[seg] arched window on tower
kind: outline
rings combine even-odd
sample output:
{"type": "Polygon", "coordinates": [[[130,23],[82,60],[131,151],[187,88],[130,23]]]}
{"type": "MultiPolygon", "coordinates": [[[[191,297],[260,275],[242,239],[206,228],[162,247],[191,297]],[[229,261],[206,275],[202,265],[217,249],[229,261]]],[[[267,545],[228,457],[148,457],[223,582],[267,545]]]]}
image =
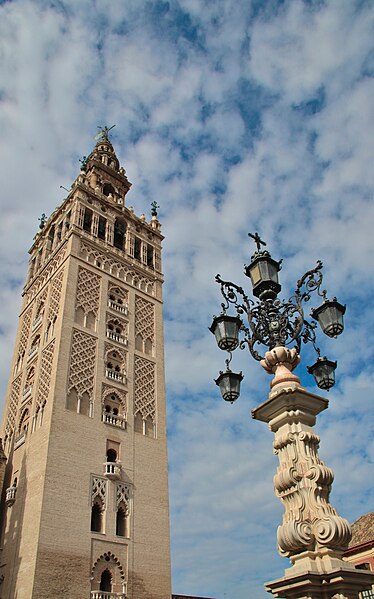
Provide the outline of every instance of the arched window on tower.
{"type": "Polygon", "coordinates": [[[108,306],[112,309],[127,315],[128,310],[128,306],[126,301],[127,295],[125,291],[118,287],[112,287],[109,291],[108,302],[108,306]]]}
{"type": "Polygon", "coordinates": [[[125,243],[126,225],[125,221],[121,219],[116,219],[115,222],[114,226],[113,245],[117,248],[123,250],[124,248],[125,243]]]}
{"type": "Polygon", "coordinates": [[[104,240],[105,240],[106,236],[106,224],[107,222],[105,218],[101,216],[100,215],[98,222],[98,238],[104,240]]]}
{"type": "Polygon", "coordinates": [[[102,572],[100,582],[100,591],[107,592],[111,593],[112,587],[112,576],[111,572],[107,569],[106,569],[102,572]]]}
{"type": "Polygon", "coordinates": [[[117,460],[117,453],[114,449],[110,448],[107,451],[107,462],[115,463],[117,460]]]}
{"type": "Polygon", "coordinates": [[[98,498],[96,498],[92,506],[91,513],[91,532],[97,532],[101,533],[103,526],[103,506],[102,501],[98,498]]]}
{"type": "Polygon", "coordinates": [[[83,229],[88,232],[91,233],[92,222],[93,214],[92,210],[91,210],[86,207],[84,210],[83,229]]]}
{"type": "Polygon", "coordinates": [[[110,183],[105,183],[103,187],[103,193],[105,196],[109,196],[109,194],[112,194],[113,197],[115,193],[115,191],[113,187],[110,183]]]}
{"type": "Polygon", "coordinates": [[[141,259],[141,240],[137,237],[135,237],[134,242],[134,257],[135,259],[140,261],[141,259]]]}
{"type": "Polygon", "coordinates": [[[127,507],[122,502],[118,507],[116,515],[116,536],[129,537],[128,530],[128,511],[127,507]]]}
{"type": "Polygon", "coordinates": [[[107,354],[106,363],[106,368],[105,373],[107,378],[113,380],[121,382],[126,382],[125,378],[126,374],[124,370],[124,366],[123,361],[121,357],[117,351],[113,350],[107,354]]]}

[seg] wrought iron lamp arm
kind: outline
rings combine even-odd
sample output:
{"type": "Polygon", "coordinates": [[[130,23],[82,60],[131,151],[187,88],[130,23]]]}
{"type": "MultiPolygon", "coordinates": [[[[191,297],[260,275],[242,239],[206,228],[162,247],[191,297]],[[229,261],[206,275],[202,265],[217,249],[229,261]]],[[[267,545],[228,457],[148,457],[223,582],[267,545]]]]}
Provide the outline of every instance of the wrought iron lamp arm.
{"type": "Polygon", "coordinates": [[[318,295],[326,300],[327,290],[321,290],[322,280],[323,282],[323,276],[321,271],[323,267],[322,261],[318,260],[315,268],[308,271],[302,276],[297,283],[295,292],[295,296],[301,300],[306,302],[310,300],[311,294],[315,291],[317,291],[318,295]],[[305,287],[304,291],[301,290],[305,287]]]}
{"type": "Polygon", "coordinates": [[[225,300],[225,304],[221,304],[224,312],[228,309],[230,304],[234,305],[237,310],[239,314],[246,313],[248,317],[251,312],[251,303],[253,306],[254,302],[245,294],[243,288],[229,281],[224,281],[218,273],[215,278],[216,282],[220,283],[221,289],[221,293],[225,300]],[[240,295],[244,304],[241,304],[237,296],[240,295]]]}

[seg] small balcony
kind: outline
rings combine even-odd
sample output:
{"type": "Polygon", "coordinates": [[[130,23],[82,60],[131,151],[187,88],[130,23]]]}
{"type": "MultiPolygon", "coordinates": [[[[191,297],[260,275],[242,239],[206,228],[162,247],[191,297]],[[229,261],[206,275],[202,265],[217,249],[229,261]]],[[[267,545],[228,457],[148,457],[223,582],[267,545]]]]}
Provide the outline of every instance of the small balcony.
{"type": "Polygon", "coordinates": [[[105,371],[106,377],[107,378],[118,382],[125,383],[126,381],[126,376],[120,372],[119,372],[114,369],[108,368],[107,367],[105,371]]]}
{"type": "Polygon", "coordinates": [[[129,345],[128,344],[128,340],[120,334],[108,329],[107,328],[106,336],[110,339],[119,343],[125,346],[129,345]]]}
{"type": "Polygon", "coordinates": [[[117,415],[110,413],[109,413],[104,410],[103,412],[102,419],[105,423],[124,429],[126,428],[126,419],[124,416],[117,414],[117,415]]]}
{"type": "Polygon", "coordinates": [[[100,591],[91,591],[91,598],[89,599],[127,599],[127,594],[125,593],[119,593],[100,591]]]}
{"type": "Polygon", "coordinates": [[[31,383],[30,385],[26,385],[22,393],[22,402],[26,401],[31,395],[32,394],[33,386],[31,383]]]}
{"type": "Polygon", "coordinates": [[[107,478],[111,480],[116,480],[120,479],[121,473],[121,463],[119,462],[108,462],[104,463],[104,469],[105,469],[104,473],[107,478]]]}
{"type": "Polygon", "coordinates": [[[5,503],[7,507],[11,507],[15,502],[16,498],[17,487],[13,486],[6,489],[6,492],[5,503]]]}
{"type": "Polygon", "coordinates": [[[43,320],[43,314],[40,314],[34,321],[32,325],[32,332],[33,332],[42,324],[43,320]]]}
{"type": "Polygon", "coordinates": [[[35,345],[30,348],[28,352],[27,361],[29,361],[37,354],[39,347],[39,345],[35,345]]]}
{"type": "Polygon", "coordinates": [[[26,431],[23,431],[22,433],[15,438],[14,445],[14,450],[15,450],[19,447],[25,442],[26,438],[26,431]]]}
{"type": "Polygon", "coordinates": [[[128,304],[120,304],[114,301],[109,299],[108,302],[108,307],[126,316],[127,316],[128,312],[128,304]]]}

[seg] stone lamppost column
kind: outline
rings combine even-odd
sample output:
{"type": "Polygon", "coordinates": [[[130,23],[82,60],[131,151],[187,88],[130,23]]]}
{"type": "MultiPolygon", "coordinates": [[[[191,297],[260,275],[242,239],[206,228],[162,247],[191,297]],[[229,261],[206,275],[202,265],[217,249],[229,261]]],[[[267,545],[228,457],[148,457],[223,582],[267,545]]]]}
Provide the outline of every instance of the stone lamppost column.
{"type": "Polygon", "coordinates": [[[333,471],[325,465],[318,455],[319,439],[313,430],[317,415],[328,407],[328,401],[301,388],[299,378],[291,372],[300,361],[296,349],[277,347],[267,352],[261,363],[267,372],[274,375],[268,399],[252,411],[253,418],[267,423],[275,435],[274,450],[279,459],[279,466],[274,479],[275,493],[281,500],[285,509],[282,523],[278,528],[277,536],[278,548],[281,555],[290,558],[292,566],[286,570],[282,578],[266,583],[266,588],[275,598],[294,599],[357,599],[361,591],[369,589],[374,582],[374,573],[356,569],[353,565],[343,560],[342,555],[352,537],[349,522],[340,516],[329,502],[330,491],[333,480],[333,471]]]}

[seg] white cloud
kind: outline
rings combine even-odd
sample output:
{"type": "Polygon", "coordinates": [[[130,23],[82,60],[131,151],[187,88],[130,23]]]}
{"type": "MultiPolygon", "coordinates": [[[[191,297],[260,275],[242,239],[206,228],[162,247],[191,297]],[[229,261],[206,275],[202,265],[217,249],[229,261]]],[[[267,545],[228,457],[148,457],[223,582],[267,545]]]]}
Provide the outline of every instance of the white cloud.
{"type": "Polygon", "coordinates": [[[322,344],[323,350],[339,360],[337,387],[331,393],[329,411],[320,415],[321,454],[336,472],[332,502],[351,520],[371,509],[373,494],[370,484],[373,455],[371,401],[373,347],[371,306],[373,237],[372,166],[373,83],[369,75],[373,12],[371,4],[338,1],[268,3],[188,1],[153,3],[131,0],[125,3],[76,1],[52,2],[18,0],[0,5],[0,103],[2,195],[0,297],[1,384],[5,390],[20,290],[27,266],[27,252],[42,212],[52,213],[78,172],[78,158],[91,150],[97,125],[115,123],[113,142],[134,186],[127,197],[137,214],[149,211],[149,202],[158,201],[164,234],[166,365],[169,417],[174,591],[235,599],[266,597],[262,582],[280,575],[288,563],[275,555],[275,532],[283,511],[271,488],[276,462],[271,450],[271,435],[261,423],[251,422],[248,411],[265,398],[270,379],[245,351],[234,354],[233,368],[244,371],[242,398],[233,406],[224,404],[212,380],[224,366],[224,358],[207,329],[213,313],[220,312],[219,286],[213,281],[216,272],[249,288],[242,271],[254,248],[247,231],[260,230],[275,258],[287,257],[281,274],[284,291],[290,293],[297,278],[320,258],[325,262],[327,288],[348,304],[346,338],[322,344]]]}

